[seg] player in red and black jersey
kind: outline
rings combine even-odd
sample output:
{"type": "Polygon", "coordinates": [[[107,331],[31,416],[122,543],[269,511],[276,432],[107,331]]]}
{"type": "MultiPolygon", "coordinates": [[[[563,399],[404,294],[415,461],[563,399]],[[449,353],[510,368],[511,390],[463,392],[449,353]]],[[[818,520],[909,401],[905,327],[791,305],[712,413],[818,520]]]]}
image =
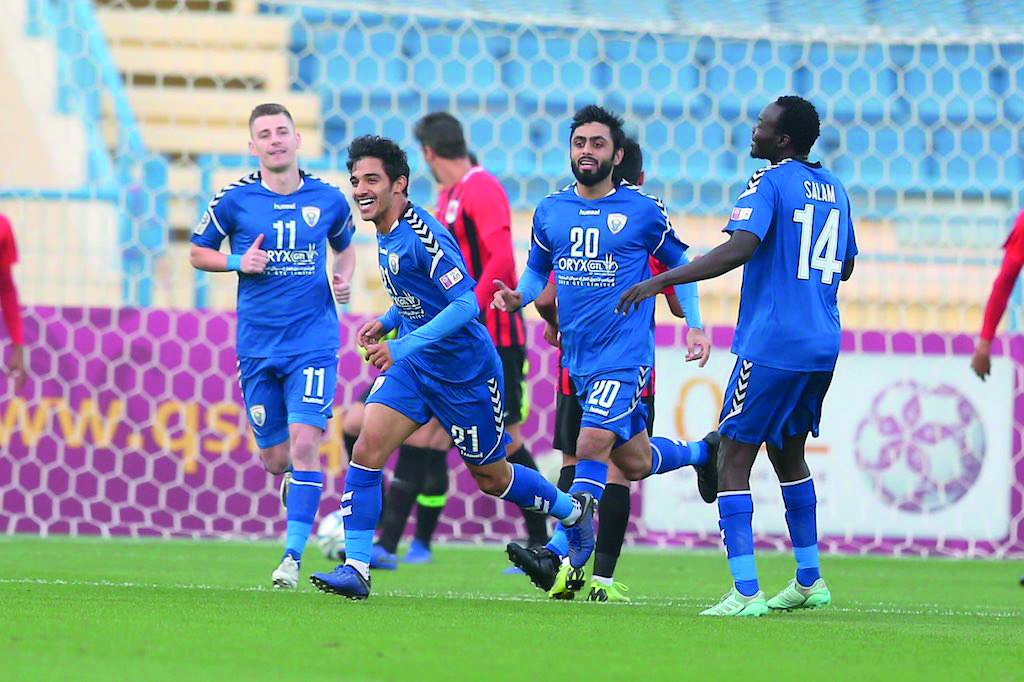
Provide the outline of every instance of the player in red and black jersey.
{"type": "Polygon", "coordinates": [[[1011,232],[1003,246],[1005,252],[1002,265],[994,283],[985,311],[982,329],[977,347],[971,361],[971,367],[983,381],[991,371],[991,344],[997,328],[1024,263],[1024,211],[1017,216],[1011,232]]]}
{"type": "MultiPolygon", "coordinates": [[[[591,601],[630,601],[624,594],[625,586],[612,580],[630,517],[630,482],[613,463],[609,463],[608,480],[600,504],[600,524],[595,551],[594,568],[587,599],[591,601]]],[[[552,447],[563,452],[563,464],[557,485],[567,491],[574,481],[576,464],[575,449],[583,415],[576,389],[567,369],[562,366],[560,357],[556,404],[556,421],[552,447]]],[[[616,183],[624,181],[640,187],[644,181],[642,150],[634,140],[628,137],[623,144],[624,155],[613,176],[616,183]]],[[[536,308],[546,322],[545,340],[558,347],[558,320],[555,285],[553,279],[535,301],[536,308]]],[[[653,435],[655,392],[655,371],[650,379],[642,394],[642,400],[648,407],[647,431],[653,435]]],[[[557,580],[548,596],[563,599],[573,599],[576,592],[563,582],[557,580]]],[[[674,316],[685,319],[682,307],[671,287],[662,291],[674,316]]],[[[704,337],[699,366],[705,366],[710,350],[710,342],[704,337]]],[[[664,272],[668,269],[653,257],[649,260],[653,276],[664,272]]]]}
{"type": "Polygon", "coordinates": [[[0,214],[0,305],[11,341],[11,347],[4,370],[12,378],[16,390],[21,388],[26,378],[24,350],[25,345],[19,301],[12,273],[12,266],[17,262],[17,250],[10,222],[4,215],[0,214]]]}

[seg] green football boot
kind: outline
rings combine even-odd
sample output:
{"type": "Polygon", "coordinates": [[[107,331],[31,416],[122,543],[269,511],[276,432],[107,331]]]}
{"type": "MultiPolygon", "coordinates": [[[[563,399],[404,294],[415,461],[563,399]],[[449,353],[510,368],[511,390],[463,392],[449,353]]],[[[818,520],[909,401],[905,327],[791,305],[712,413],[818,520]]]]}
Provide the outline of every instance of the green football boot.
{"type": "Polygon", "coordinates": [[[587,601],[598,602],[629,602],[632,600],[624,594],[630,589],[621,582],[615,582],[611,585],[606,585],[591,578],[589,593],[587,597],[587,601]]]}
{"type": "Polygon", "coordinates": [[[782,590],[776,595],[766,602],[770,610],[789,611],[796,609],[813,609],[828,606],[832,599],[830,592],[822,578],[818,578],[810,587],[802,587],[795,579],[791,580],[787,587],[782,590]]]}
{"type": "Polygon", "coordinates": [[[583,589],[586,583],[586,578],[585,567],[573,568],[566,556],[560,566],[553,585],[547,593],[549,598],[558,599],[570,600],[574,599],[577,592],[583,589]]]}
{"type": "Polygon", "coordinates": [[[762,616],[769,611],[763,592],[759,590],[755,595],[748,597],[741,594],[734,587],[724,595],[718,604],[701,612],[701,616],[762,616]]]}

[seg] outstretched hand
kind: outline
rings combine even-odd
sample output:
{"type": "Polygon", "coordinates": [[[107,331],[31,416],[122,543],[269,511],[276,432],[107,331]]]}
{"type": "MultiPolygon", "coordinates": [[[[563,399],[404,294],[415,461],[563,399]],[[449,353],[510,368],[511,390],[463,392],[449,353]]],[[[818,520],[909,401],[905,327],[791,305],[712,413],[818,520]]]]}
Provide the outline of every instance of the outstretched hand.
{"type": "Polygon", "coordinates": [[[688,352],[686,358],[687,362],[699,360],[699,367],[703,368],[706,364],[710,355],[711,345],[710,339],[707,337],[702,329],[690,328],[687,333],[687,339],[686,337],[688,352]]]}
{"type": "Polygon", "coordinates": [[[655,278],[650,278],[632,286],[623,293],[614,311],[628,316],[632,309],[639,309],[641,303],[648,298],[653,297],[664,288],[652,283],[655,278]]]}
{"type": "Polygon", "coordinates": [[[521,307],[523,298],[521,293],[511,289],[501,280],[496,279],[492,282],[497,288],[495,292],[491,303],[491,307],[504,312],[514,312],[521,307]]]}

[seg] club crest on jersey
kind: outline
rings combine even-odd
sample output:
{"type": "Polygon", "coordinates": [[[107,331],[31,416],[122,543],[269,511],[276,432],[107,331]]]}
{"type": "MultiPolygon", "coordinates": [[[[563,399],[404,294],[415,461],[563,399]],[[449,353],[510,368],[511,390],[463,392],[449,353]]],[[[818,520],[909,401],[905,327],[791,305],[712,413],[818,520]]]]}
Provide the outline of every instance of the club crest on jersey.
{"type": "Polygon", "coordinates": [[[389,253],[388,256],[388,266],[391,273],[397,275],[399,272],[399,255],[396,253],[389,253]]]}
{"type": "Polygon", "coordinates": [[[607,225],[612,234],[618,234],[623,229],[626,224],[628,219],[626,215],[618,213],[608,214],[607,221],[607,225]]]}
{"type": "Polygon", "coordinates": [[[266,418],[266,411],[264,405],[254,405],[249,410],[252,420],[256,427],[261,427],[264,425],[266,418]]]}
{"type": "Polygon", "coordinates": [[[301,211],[303,219],[309,227],[314,227],[319,220],[321,213],[320,208],[313,206],[304,206],[301,211]]]}

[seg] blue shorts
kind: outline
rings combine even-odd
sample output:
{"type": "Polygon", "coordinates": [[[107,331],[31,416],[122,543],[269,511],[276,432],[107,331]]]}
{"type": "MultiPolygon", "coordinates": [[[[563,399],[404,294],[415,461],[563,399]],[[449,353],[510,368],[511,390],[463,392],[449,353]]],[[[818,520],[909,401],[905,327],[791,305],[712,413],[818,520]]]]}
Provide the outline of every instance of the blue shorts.
{"type": "Polygon", "coordinates": [[[641,398],[643,391],[651,376],[651,367],[633,367],[622,369],[614,369],[583,376],[572,375],[571,379],[577,388],[577,398],[582,409],[581,428],[597,428],[613,432],[617,436],[616,447],[647,429],[648,406],[641,398]]]}
{"type": "Polygon", "coordinates": [[[338,358],[337,351],[319,351],[277,358],[239,358],[240,380],[245,407],[259,448],[266,448],[286,441],[289,437],[288,425],[294,423],[306,424],[324,430],[331,415],[337,379],[338,358]]]}
{"type": "Polygon", "coordinates": [[[378,403],[394,409],[415,422],[422,424],[435,417],[451,435],[454,443],[467,465],[481,466],[505,458],[506,447],[511,441],[505,427],[503,372],[495,354],[493,365],[479,380],[469,383],[449,383],[431,377],[419,371],[407,360],[398,362],[376,379],[365,401],[366,404],[378,403]]]}
{"type": "Polygon", "coordinates": [[[822,404],[833,376],[832,372],[800,372],[776,369],[753,364],[749,361],[738,359],[735,365],[726,390],[719,428],[719,434],[738,442],[757,445],[767,443],[781,448],[786,437],[807,433],[818,435],[822,404]]]}

